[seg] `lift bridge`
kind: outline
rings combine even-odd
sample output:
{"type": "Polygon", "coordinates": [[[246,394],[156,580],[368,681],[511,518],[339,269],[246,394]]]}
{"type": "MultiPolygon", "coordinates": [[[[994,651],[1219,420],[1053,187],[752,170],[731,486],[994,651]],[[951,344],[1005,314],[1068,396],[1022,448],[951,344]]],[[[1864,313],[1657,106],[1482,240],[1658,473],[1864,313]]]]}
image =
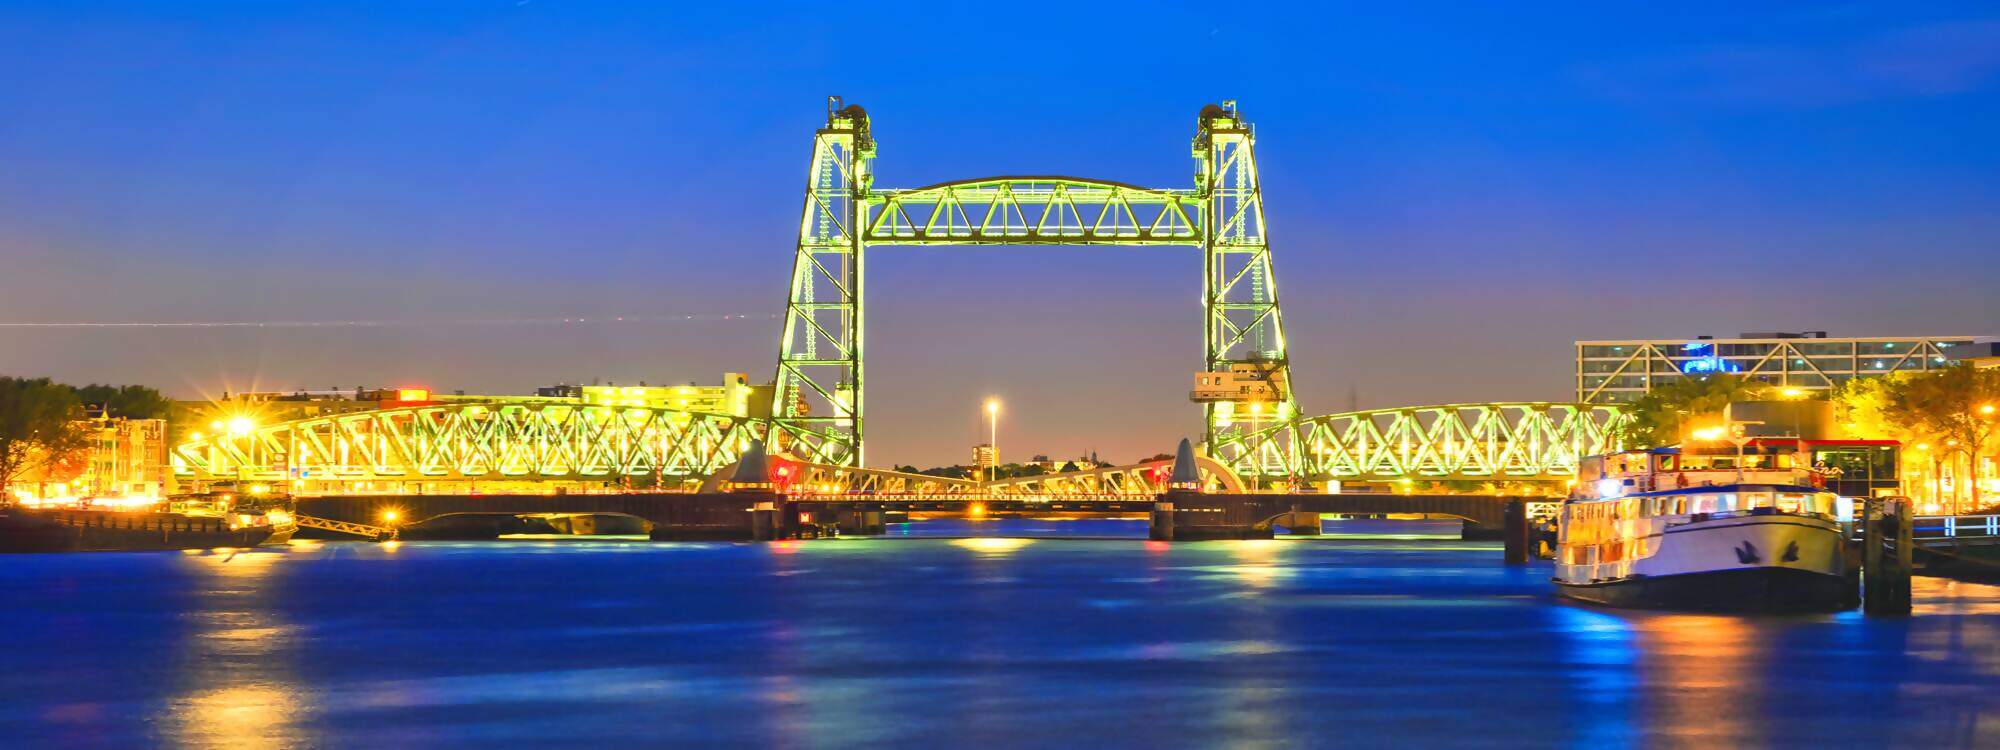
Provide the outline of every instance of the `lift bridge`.
{"type": "Polygon", "coordinates": [[[814,136],[768,418],[656,408],[557,403],[542,399],[471,399],[310,418],[215,434],[176,446],[172,459],[178,476],[191,480],[303,481],[368,489],[412,482],[534,481],[615,483],[640,477],[697,479],[714,475],[759,440],[814,472],[816,489],[955,492],[1157,492],[1162,467],[1146,464],[988,484],[900,474],[865,468],[864,261],[871,246],[1180,246],[1199,249],[1203,256],[1202,365],[1208,374],[1252,373],[1256,394],[1203,402],[1205,472],[1221,490],[1289,481],[1561,481],[1573,476],[1579,458],[1617,449],[1615,434],[1623,415],[1613,406],[1544,402],[1460,404],[1303,416],[1296,400],[1266,226],[1252,127],[1229,101],[1200,111],[1192,144],[1196,178],[1189,188],[1148,188],[1113,181],[1051,176],[991,177],[906,189],[875,186],[876,144],[866,112],[831,99],[826,124],[814,136]]]}

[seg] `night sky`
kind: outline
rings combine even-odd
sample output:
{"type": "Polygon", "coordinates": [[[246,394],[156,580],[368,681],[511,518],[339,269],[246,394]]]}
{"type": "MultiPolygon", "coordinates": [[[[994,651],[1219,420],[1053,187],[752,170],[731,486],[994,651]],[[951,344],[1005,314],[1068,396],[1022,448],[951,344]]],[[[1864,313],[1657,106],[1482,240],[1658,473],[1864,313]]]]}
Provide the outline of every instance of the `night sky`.
{"type": "MultiPolygon", "coordinates": [[[[1307,412],[1466,401],[1569,398],[1572,340],[1822,329],[1839,336],[2000,334],[2000,9],[1976,3],[1580,4],[1564,6],[1266,3],[825,3],[738,11],[735,4],[579,2],[200,3],[4,3],[0,17],[0,322],[384,321],[379,327],[146,329],[0,327],[0,373],[155,385],[184,398],[230,389],[400,385],[512,394],[555,382],[715,382],[724,371],[770,378],[811,139],[831,93],[869,109],[879,143],[878,187],[1005,174],[1067,174],[1166,187],[1190,185],[1193,117],[1204,103],[1235,98],[1255,125],[1297,390],[1307,412]]],[[[1004,398],[1002,452],[1143,458],[1200,429],[1185,393],[1200,362],[1199,253],[1190,249],[884,249],[869,256],[870,463],[961,463],[982,434],[980,399],[1004,398]]]]}

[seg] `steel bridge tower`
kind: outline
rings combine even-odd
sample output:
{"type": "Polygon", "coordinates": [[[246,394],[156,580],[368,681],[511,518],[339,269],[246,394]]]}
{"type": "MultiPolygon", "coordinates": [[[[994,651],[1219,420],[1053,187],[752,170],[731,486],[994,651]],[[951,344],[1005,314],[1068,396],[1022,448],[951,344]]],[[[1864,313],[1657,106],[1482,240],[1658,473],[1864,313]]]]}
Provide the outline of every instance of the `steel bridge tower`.
{"type": "Polygon", "coordinates": [[[789,292],[774,391],[772,441],[806,460],[837,465],[862,466],[863,422],[862,294],[865,227],[875,150],[866,113],[859,105],[840,107],[838,98],[830,98],[827,125],[816,133],[789,292]]]}
{"type": "Polygon", "coordinates": [[[957,181],[916,189],[873,188],[874,144],[866,111],[830,98],[827,124],[816,132],[790,285],[772,405],[772,441],[805,460],[834,465],[862,465],[865,428],[863,266],[866,249],[873,245],[1172,245],[1200,247],[1204,254],[1204,360],[1206,371],[1248,370],[1273,387],[1255,400],[1205,403],[1207,451],[1243,475],[1283,476],[1299,468],[1290,430],[1278,429],[1300,415],[1291,382],[1250,126],[1230,102],[1205,107],[1199,114],[1192,152],[1198,164],[1192,189],[1151,189],[1107,181],[1064,177],[1002,177],[957,181]]]}

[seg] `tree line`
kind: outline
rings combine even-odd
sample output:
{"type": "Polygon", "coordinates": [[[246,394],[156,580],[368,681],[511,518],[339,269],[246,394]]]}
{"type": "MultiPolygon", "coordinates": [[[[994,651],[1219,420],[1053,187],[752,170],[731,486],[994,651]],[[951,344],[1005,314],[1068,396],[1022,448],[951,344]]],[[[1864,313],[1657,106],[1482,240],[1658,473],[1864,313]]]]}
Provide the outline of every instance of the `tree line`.
{"type": "Polygon", "coordinates": [[[165,418],[172,403],[156,389],[134,385],[117,386],[97,384],[74,386],[43,378],[0,377],[0,502],[12,498],[7,491],[22,476],[40,469],[71,467],[88,448],[89,434],[82,422],[93,410],[101,410],[106,416],[138,419],[165,418]]]}

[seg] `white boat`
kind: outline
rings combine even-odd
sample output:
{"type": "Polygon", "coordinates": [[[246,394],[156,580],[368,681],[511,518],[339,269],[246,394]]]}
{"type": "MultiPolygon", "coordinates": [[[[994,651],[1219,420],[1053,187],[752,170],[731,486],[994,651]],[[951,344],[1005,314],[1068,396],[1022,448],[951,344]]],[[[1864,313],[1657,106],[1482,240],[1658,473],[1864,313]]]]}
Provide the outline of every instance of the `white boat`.
{"type": "Polygon", "coordinates": [[[1554,582],[1562,596],[1610,606],[1748,612],[1834,611],[1850,604],[1852,587],[1847,574],[1846,547],[1833,492],[1808,486],[1779,484],[1730,484],[1596,497],[1579,496],[1566,502],[1559,513],[1554,582]]]}

